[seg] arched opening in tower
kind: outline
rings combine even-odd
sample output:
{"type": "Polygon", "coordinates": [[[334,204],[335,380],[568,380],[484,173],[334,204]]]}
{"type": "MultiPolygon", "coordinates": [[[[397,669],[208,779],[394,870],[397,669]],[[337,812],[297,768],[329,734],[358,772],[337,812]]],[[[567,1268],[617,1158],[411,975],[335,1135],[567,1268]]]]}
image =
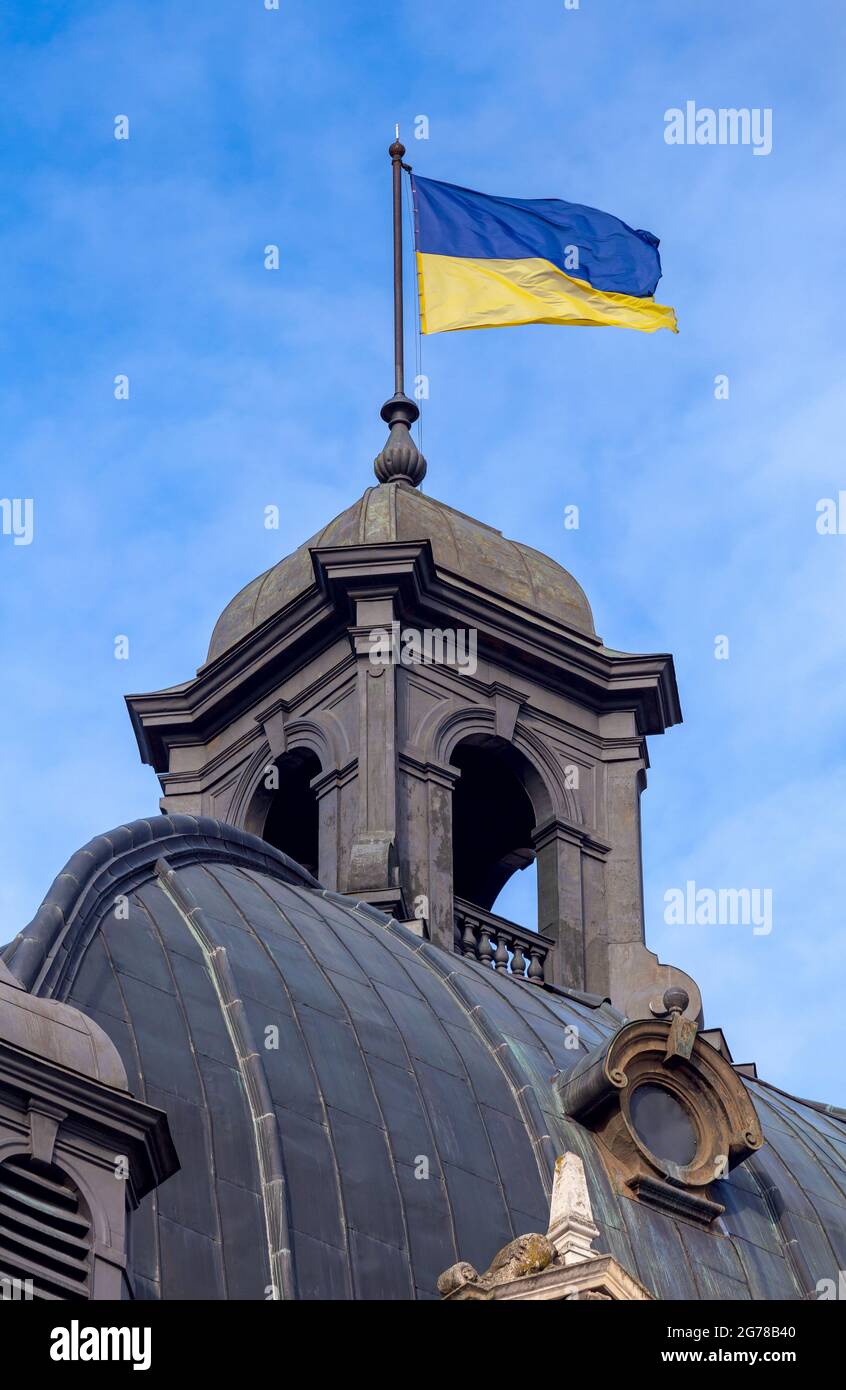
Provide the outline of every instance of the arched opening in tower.
{"type": "MultiPolygon", "coordinates": [[[[536,824],[535,810],[525,785],[527,766],[521,754],[503,740],[495,738],[473,738],[458,745],[451,755],[451,763],[462,771],[453,793],[453,887],[455,896],[487,911],[498,911],[497,902],[514,874],[532,864],[535,858],[532,835],[536,824]]],[[[520,914],[526,926],[537,927],[535,886],[530,894],[534,909],[520,914]]]]}
{"type": "Polygon", "coordinates": [[[321,770],[317,756],[309,750],[298,750],[281,758],[274,765],[279,787],[272,791],[261,834],[263,839],[292,858],[317,878],[319,871],[319,822],[318,799],[310,784],[312,780],[321,770]]]}

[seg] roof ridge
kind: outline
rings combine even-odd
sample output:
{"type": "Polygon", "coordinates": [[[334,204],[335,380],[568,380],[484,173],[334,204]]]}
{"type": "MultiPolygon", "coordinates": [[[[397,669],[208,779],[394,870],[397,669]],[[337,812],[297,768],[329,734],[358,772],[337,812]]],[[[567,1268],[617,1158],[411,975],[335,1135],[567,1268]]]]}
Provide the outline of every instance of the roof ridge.
{"type": "Polygon", "coordinates": [[[317,889],[321,886],[312,875],[275,847],[246,831],[213,818],[178,814],[137,819],[97,836],[73,854],[54,881],[32,920],[0,951],[0,957],[25,988],[36,993],[53,994],[63,976],[79,932],[106,892],[113,901],[130,878],[142,880],[161,858],[170,864],[224,857],[243,860],[286,881],[317,889]]]}

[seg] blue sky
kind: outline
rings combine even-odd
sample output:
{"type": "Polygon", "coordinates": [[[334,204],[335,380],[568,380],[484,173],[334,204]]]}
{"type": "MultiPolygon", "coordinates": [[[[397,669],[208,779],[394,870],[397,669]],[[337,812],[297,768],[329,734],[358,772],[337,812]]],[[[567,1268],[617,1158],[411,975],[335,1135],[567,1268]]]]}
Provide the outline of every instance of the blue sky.
{"type": "Polygon", "coordinates": [[[818,535],[816,502],[846,488],[842,441],[844,184],[842,54],[846,14],[823,0],[775,7],[766,0],[687,6],[665,0],[583,0],[575,11],[554,0],[344,4],[283,0],[277,13],[258,0],[6,1],[1,15],[3,196],[0,206],[0,497],[34,498],[35,538],[27,547],[0,535],[0,941],[26,924],[65,859],[96,832],[157,809],[158,782],[140,763],[121,696],[183,681],[201,663],[216,616],[235,591],[362,493],[384,434],[377,410],[390,388],[388,145],[396,119],[411,138],[415,115],[429,116],[429,141],[406,139],[419,172],[493,193],[585,201],[661,236],[664,276],[657,297],[678,309],[680,336],[543,327],[425,339],[427,491],[557,558],[583,583],[605,642],[619,650],[674,652],[686,722],[651,744],[652,769],[642,807],[648,945],[700,981],[709,1024],[723,1026],[734,1054],[786,1089],[844,1104],[846,699],[845,536],[818,535]],[[663,893],[690,878],[700,886],[773,888],[774,930],[665,925],[663,893]],[[773,151],[665,144],[664,111],[691,100],[699,105],[773,109],[773,151]],[[280,245],[280,272],[263,269],[265,244],[280,245]],[[129,374],[130,400],[114,400],[115,374],[129,374]],[[266,505],[280,506],[280,531],[263,529],[266,505]],[[115,635],[130,637],[130,660],[113,659],[115,635]],[[564,530],[564,507],[580,506],[580,530],[564,530]],[[113,139],[115,115],[129,116],[130,140],[113,139]],[[714,399],[716,375],[729,375],[729,400],[714,399]],[[717,635],[730,637],[730,659],[714,659],[717,635]]]}

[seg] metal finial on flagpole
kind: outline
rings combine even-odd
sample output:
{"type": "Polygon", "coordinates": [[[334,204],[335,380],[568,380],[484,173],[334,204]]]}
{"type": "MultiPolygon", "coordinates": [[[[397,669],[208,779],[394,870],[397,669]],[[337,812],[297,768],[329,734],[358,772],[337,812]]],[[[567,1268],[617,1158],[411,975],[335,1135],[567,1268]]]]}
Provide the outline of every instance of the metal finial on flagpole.
{"type": "Polygon", "coordinates": [[[392,163],[393,202],[394,337],[395,393],[383,406],[380,413],[390,429],[389,437],[382,451],[373,462],[376,475],[381,484],[401,479],[416,487],[422,481],[426,471],[426,462],[411,437],[410,427],[419,417],[419,407],[405,395],[404,384],[403,266],[402,261],[402,182],[403,158],[406,151],[399,139],[399,124],[396,124],[396,138],[388,150],[392,163]]]}

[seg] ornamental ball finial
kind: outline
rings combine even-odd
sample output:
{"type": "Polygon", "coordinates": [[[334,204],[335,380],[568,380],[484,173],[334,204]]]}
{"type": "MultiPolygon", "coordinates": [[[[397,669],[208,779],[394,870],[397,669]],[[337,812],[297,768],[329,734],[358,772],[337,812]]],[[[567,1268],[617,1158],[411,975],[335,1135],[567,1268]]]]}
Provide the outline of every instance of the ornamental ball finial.
{"type": "Polygon", "coordinates": [[[669,1014],[683,1014],[689,1005],[689,994],[683,987],[671,987],[664,992],[663,1001],[665,1011],[669,1014]]]}

